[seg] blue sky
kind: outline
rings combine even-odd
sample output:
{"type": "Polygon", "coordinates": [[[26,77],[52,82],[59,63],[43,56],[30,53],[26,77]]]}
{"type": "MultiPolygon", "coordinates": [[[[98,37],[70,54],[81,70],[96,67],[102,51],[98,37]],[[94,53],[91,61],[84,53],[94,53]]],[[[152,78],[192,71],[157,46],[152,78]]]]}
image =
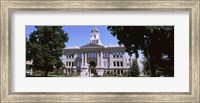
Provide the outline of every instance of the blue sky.
{"type": "MultiPolygon", "coordinates": [[[[63,26],[63,30],[68,33],[69,39],[69,40],[66,44],[65,42],[66,47],[81,46],[85,45],[85,44],[89,43],[90,39],[90,33],[94,26],[63,26]]],[[[118,41],[115,37],[113,37],[107,29],[107,26],[97,26],[97,28],[100,32],[100,38],[103,45],[109,45],[111,44],[116,45],[118,41]]],[[[26,26],[26,37],[30,38],[29,37],[30,33],[32,33],[35,29],[36,31],[35,26],[26,26]]]]}
{"type": "MultiPolygon", "coordinates": [[[[69,41],[65,43],[66,47],[82,46],[90,42],[90,36],[91,30],[92,30],[94,26],[63,26],[63,30],[68,33],[69,41]]],[[[118,40],[114,36],[109,33],[111,32],[107,30],[107,26],[97,26],[97,28],[100,32],[100,38],[103,45],[117,45],[118,40]]],[[[26,26],[26,37],[29,38],[29,35],[35,30],[36,30],[35,26],[26,26]]],[[[138,58],[142,59],[143,57],[141,53],[141,52],[139,53],[140,57],[138,58]]]]}

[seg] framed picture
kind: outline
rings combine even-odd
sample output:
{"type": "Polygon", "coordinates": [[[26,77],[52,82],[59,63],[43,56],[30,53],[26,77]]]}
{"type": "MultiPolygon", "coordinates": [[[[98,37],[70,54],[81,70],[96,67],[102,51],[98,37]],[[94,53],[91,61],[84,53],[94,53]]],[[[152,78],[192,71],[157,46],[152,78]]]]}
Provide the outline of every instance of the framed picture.
{"type": "Polygon", "coordinates": [[[55,0],[45,1],[29,0],[25,1],[21,0],[16,0],[10,1],[0,0],[1,2],[1,63],[1,82],[1,102],[82,102],[177,102],[200,102],[199,77],[199,51],[199,19],[199,0],[193,1],[176,0],[174,1],[153,0],[137,1],[128,0],[120,1],[111,0],[107,1],[96,0],[92,1],[87,0],[81,1],[55,0]]]}

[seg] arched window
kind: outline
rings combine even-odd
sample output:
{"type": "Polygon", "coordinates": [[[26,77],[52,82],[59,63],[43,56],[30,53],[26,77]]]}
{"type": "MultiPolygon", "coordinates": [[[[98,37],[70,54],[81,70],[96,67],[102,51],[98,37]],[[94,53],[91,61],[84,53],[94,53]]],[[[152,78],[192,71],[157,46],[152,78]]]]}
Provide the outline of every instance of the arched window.
{"type": "Polygon", "coordinates": [[[117,61],[117,65],[119,68],[119,61],[117,61]]]}

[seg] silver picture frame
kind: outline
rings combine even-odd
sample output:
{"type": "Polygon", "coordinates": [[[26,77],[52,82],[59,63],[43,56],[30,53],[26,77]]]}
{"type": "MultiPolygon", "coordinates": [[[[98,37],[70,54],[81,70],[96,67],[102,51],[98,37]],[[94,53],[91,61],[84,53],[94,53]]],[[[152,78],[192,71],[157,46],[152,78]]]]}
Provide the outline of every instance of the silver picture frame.
{"type": "Polygon", "coordinates": [[[127,102],[142,102],[140,103],[147,102],[186,102],[199,103],[200,101],[200,54],[199,30],[200,30],[200,0],[142,0],[138,1],[134,0],[0,0],[1,5],[0,8],[0,26],[1,30],[0,35],[0,43],[1,47],[0,54],[0,60],[1,64],[0,71],[0,102],[4,103],[17,102],[29,103],[28,102],[34,103],[45,102],[49,103],[66,102],[79,102],[81,103],[86,102],[104,102],[102,103],[111,102],[120,102],[118,103],[127,102]],[[161,11],[165,10],[172,11],[190,11],[189,30],[189,82],[189,92],[178,93],[174,92],[148,92],[134,93],[130,92],[117,93],[113,92],[93,93],[85,93],[81,92],[77,93],[63,93],[41,92],[15,93],[10,90],[12,86],[10,75],[12,71],[11,72],[11,67],[12,68],[10,51],[12,50],[10,41],[11,35],[11,15],[13,11],[19,11],[22,10],[51,10],[49,11],[58,10],[80,10],[78,11],[85,10],[93,11],[100,10],[134,10],[157,11],[161,11]]]}

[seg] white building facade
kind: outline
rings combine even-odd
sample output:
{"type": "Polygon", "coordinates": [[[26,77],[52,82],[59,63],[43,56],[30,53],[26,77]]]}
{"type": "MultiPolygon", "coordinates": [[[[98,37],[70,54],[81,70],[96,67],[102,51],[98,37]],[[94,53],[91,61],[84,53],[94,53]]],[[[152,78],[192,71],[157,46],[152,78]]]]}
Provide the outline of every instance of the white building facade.
{"type": "Polygon", "coordinates": [[[68,47],[64,49],[64,55],[63,62],[65,65],[67,75],[68,74],[72,73],[75,74],[80,74],[80,76],[91,76],[95,75],[102,76],[106,74],[110,74],[123,75],[127,74],[129,69],[130,69],[130,65],[132,61],[132,59],[126,55],[125,54],[125,47],[123,46],[106,46],[102,45],[100,38],[100,34],[99,30],[95,27],[94,27],[91,32],[90,42],[80,47],[68,47]]]}

